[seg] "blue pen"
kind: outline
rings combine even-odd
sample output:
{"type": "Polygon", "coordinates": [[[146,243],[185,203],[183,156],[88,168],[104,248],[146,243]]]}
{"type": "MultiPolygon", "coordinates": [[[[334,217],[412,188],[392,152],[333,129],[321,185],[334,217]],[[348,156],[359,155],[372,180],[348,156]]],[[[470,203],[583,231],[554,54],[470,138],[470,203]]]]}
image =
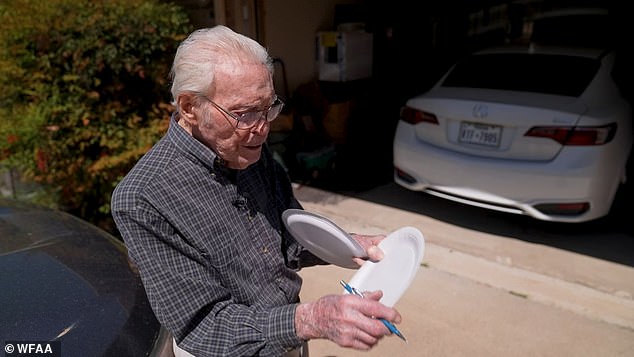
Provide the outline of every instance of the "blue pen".
{"type": "MultiPolygon", "coordinates": [[[[403,335],[393,324],[385,319],[381,318],[380,320],[389,330],[400,338],[404,341],[407,342],[406,338],[403,335]]],[[[340,283],[348,293],[356,295],[360,297],[364,298],[364,295],[359,291],[355,288],[351,286],[343,280],[340,280],[340,283]]]]}

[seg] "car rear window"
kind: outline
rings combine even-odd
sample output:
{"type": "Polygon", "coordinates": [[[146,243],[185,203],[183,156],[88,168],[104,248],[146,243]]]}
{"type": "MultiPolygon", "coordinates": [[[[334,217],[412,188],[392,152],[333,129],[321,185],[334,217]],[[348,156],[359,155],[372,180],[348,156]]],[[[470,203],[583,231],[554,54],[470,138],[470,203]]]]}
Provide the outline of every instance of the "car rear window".
{"type": "Polygon", "coordinates": [[[456,64],[442,84],[443,87],[460,87],[494,89],[552,94],[579,97],[583,92],[597,72],[600,64],[598,60],[582,57],[559,55],[525,54],[484,54],[471,56],[456,64]]]}

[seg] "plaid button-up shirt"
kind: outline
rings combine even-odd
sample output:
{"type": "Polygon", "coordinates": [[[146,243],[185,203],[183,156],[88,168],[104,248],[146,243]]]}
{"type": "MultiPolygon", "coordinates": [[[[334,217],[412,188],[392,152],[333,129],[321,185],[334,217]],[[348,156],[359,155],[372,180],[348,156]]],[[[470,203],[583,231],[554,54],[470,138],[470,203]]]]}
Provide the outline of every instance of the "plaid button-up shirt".
{"type": "Polygon", "coordinates": [[[265,147],[260,160],[243,171],[230,170],[223,166],[215,153],[183,130],[173,118],[167,133],[135,166],[114,190],[112,198],[112,214],[134,262],[138,267],[149,299],[159,321],[171,331],[180,347],[198,356],[279,356],[285,351],[300,346],[302,342],[295,334],[294,317],[302,281],[297,272],[301,267],[323,263],[302,248],[287,232],[281,220],[281,213],[288,208],[302,208],[294,196],[286,173],[265,147]]]}

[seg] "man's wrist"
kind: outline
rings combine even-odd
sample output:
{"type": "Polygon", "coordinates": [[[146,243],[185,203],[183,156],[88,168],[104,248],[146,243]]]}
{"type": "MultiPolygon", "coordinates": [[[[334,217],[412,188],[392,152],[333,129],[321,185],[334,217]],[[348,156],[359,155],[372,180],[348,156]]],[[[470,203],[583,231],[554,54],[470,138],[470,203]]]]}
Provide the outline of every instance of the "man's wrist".
{"type": "Polygon", "coordinates": [[[314,320],[312,314],[312,308],[311,304],[307,303],[301,303],[297,305],[295,312],[295,329],[297,337],[304,341],[319,337],[314,326],[314,320]]]}

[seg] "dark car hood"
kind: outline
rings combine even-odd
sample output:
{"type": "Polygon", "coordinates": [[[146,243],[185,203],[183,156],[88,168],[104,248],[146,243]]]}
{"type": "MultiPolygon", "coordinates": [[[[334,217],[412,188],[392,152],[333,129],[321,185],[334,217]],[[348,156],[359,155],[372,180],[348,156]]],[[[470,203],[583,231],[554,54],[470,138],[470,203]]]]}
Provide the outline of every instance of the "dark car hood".
{"type": "Polygon", "coordinates": [[[120,241],[95,227],[61,212],[43,209],[36,209],[0,200],[0,319],[0,340],[35,341],[46,341],[59,340],[64,355],[103,356],[141,356],[150,351],[160,328],[151,310],[136,270],[129,264],[125,248],[120,241]]]}

